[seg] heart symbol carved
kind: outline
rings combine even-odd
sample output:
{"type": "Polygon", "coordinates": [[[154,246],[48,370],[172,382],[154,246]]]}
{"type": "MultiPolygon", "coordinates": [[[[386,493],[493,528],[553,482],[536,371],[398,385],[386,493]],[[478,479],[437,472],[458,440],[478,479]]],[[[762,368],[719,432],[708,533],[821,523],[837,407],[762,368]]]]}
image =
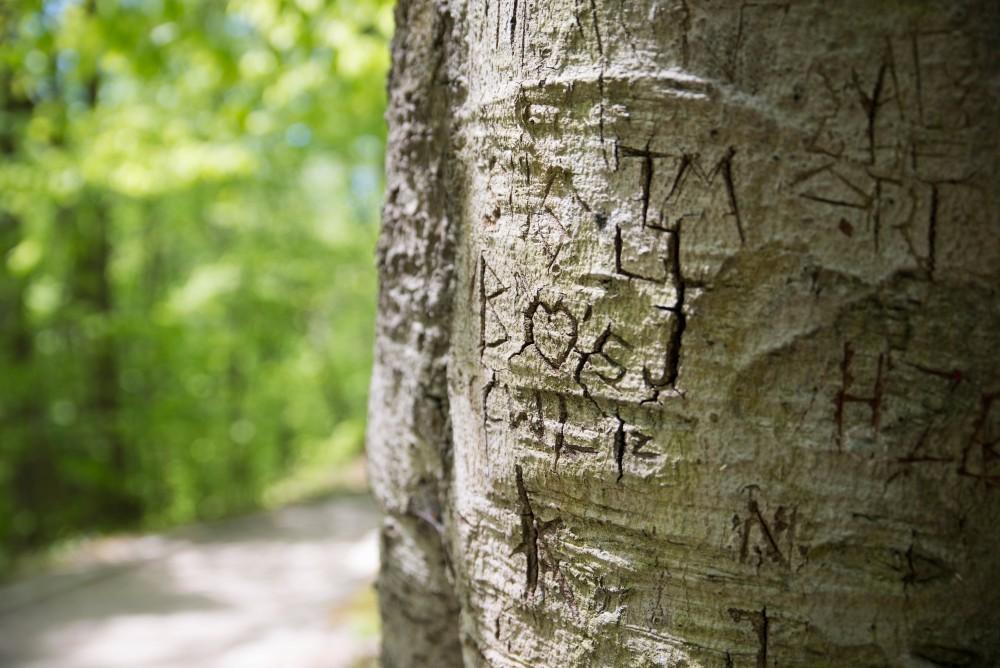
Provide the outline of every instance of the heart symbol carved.
{"type": "Polygon", "coordinates": [[[578,335],[578,320],[560,300],[551,306],[540,299],[533,303],[528,312],[528,340],[533,342],[540,356],[554,369],[560,368],[576,344],[578,335]]]}

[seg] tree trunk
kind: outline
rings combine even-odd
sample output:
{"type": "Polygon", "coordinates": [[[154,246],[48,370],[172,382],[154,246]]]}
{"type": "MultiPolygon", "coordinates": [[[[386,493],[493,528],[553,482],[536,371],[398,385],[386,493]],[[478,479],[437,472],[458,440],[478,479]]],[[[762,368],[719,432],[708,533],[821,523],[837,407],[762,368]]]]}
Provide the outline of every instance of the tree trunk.
{"type": "MultiPolygon", "coordinates": [[[[34,332],[27,303],[28,278],[11,270],[9,258],[25,237],[25,225],[19,214],[11,210],[6,202],[0,202],[0,334],[0,365],[6,372],[0,387],[0,412],[2,419],[0,431],[0,460],[4,461],[6,471],[0,474],[5,493],[0,496],[0,532],[4,545],[0,549],[0,565],[14,553],[42,541],[52,528],[45,525],[46,518],[38,510],[49,506],[60,496],[54,490],[52,471],[52,449],[44,428],[44,402],[32,385],[35,360],[34,332]],[[16,523],[12,518],[31,518],[16,523]]],[[[34,103],[14,88],[14,74],[8,67],[0,67],[0,163],[15,163],[23,149],[20,138],[34,110],[34,103]]],[[[0,11],[0,27],[11,20],[0,11]]],[[[9,39],[10,35],[0,30],[0,39],[9,39]]]]}
{"type": "Polygon", "coordinates": [[[369,433],[372,485],[385,510],[380,585],[385,666],[885,666],[985,666],[1000,664],[1000,355],[1000,255],[997,88],[1000,5],[984,1],[738,3],[701,0],[486,0],[470,3],[400,0],[390,86],[388,188],[379,258],[382,279],[369,433]]]}

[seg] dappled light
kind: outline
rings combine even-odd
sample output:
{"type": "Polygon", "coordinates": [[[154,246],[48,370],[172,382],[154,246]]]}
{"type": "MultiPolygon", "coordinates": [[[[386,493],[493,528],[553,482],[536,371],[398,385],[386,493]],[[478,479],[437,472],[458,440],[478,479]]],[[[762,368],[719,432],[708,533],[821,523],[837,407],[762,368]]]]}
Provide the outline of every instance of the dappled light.
{"type": "MultiPolygon", "coordinates": [[[[388,0],[126,0],[11,0],[0,4],[0,572],[0,663],[44,656],[62,666],[216,665],[181,661],[163,636],[220,661],[248,648],[250,632],[266,657],[260,634],[270,616],[292,615],[269,630],[276,647],[301,640],[294,628],[347,633],[350,625],[331,611],[363,595],[377,561],[370,544],[374,515],[363,495],[362,455],[375,300],[374,248],[383,182],[385,81],[393,19],[388,0]],[[161,543],[152,553],[110,564],[91,556],[126,545],[126,552],[161,543]],[[304,513],[313,531],[298,547],[283,523],[304,513]],[[253,529],[232,529],[232,546],[205,546],[210,533],[226,544],[234,515],[253,529]],[[147,654],[129,653],[129,642],[151,643],[147,654]],[[365,556],[361,567],[339,561],[348,554],[365,556]],[[299,607],[312,621],[292,624],[299,607]],[[235,620],[235,614],[255,616],[252,625],[235,620]],[[47,583],[72,579],[68,590],[47,583]]],[[[364,605],[365,628],[374,625],[373,603],[364,605]]]]}

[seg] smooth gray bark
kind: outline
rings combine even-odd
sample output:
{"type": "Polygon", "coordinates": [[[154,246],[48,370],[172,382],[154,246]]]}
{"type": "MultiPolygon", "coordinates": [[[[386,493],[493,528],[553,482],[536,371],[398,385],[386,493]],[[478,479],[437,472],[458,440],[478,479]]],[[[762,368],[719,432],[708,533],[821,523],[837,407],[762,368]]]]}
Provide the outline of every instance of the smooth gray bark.
{"type": "Polygon", "coordinates": [[[993,2],[710,2],[706,0],[487,0],[471,3],[400,0],[390,89],[388,187],[379,257],[382,285],[368,443],[373,487],[386,513],[380,588],[386,666],[987,666],[1000,664],[1000,306],[998,118],[1000,6],[993,2]]]}

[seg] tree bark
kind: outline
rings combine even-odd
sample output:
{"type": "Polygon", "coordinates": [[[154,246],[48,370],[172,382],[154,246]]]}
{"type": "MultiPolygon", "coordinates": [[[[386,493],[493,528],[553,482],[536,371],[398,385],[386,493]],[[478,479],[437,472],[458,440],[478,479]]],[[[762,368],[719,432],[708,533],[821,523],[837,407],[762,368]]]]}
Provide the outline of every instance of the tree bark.
{"type": "Polygon", "coordinates": [[[385,510],[380,588],[385,666],[553,666],[986,666],[1000,664],[1000,366],[998,116],[1000,6],[985,1],[880,3],[557,0],[487,0],[471,3],[400,0],[390,85],[388,184],[379,261],[382,280],[368,440],[373,488],[385,510]]]}

